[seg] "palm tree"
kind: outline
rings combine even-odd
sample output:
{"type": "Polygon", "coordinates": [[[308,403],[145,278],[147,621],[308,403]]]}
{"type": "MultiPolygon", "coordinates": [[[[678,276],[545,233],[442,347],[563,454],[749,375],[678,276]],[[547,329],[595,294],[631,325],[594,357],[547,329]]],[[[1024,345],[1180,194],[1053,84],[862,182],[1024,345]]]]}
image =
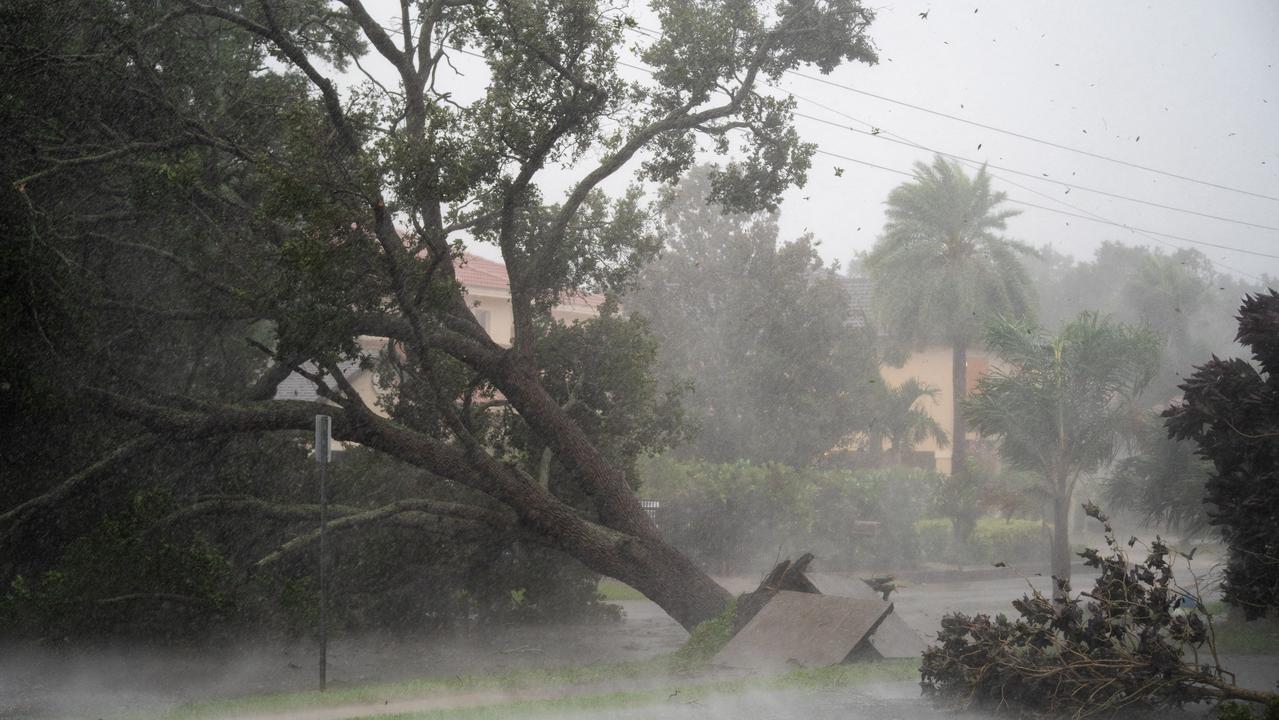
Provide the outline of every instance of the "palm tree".
{"type": "Polygon", "coordinates": [[[936,399],[939,393],[937,388],[921,382],[915,378],[910,378],[896,387],[884,387],[883,393],[875,399],[870,432],[872,444],[888,440],[891,446],[890,463],[901,464],[917,444],[931,437],[937,442],[938,447],[947,447],[948,441],[945,429],[924,410],[916,406],[918,400],[925,398],[936,399]]]}
{"type": "Polygon", "coordinates": [[[886,228],[864,263],[873,282],[872,307],[878,322],[897,352],[915,350],[929,343],[944,342],[952,348],[952,379],[956,403],[951,426],[952,472],[962,470],[966,453],[964,418],[958,408],[966,390],[967,348],[979,339],[986,323],[997,316],[1026,319],[1032,315],[1034,293],[1018,255],[1032,252],[1029,247],[998,235],[1017,211],[1001,207],[1006,194],[992,191],[984,166],[974,177],[967,176],[959,165],[937,156],[931,166],[916,162],[913,179],[895,188],[888,197],[886,228]]]}
{"type": "Polygon", "coordinates": [[[1001,437],[1000,455],[1008,464],[1038,474],[1053,504],[1052,571],[1057,578],[1070,579],[1069,510],[1074,487],[1081,474],[1097,471],[1113,459],[1119,439],[1140,416],[1135,401],[1159,367],[1160,338],[1148,329],[1125,325],[1087,311],[1065,326],[1057,337],[1049,337],[1032,324],[1004,321],[992,324],[987,335],[987,346],[1006,363],[983,376],[964,406],[964,413],[980,433],[1001,437]]]}

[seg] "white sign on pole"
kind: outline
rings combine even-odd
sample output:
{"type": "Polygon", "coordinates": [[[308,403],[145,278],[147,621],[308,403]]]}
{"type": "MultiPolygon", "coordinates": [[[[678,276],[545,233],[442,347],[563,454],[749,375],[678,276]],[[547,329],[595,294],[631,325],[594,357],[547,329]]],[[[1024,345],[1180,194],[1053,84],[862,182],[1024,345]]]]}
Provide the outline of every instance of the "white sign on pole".
{"type": "Polygon", "coordinates": [[[331,461],[331,417],[326,415],[317,415],[315,418],[315,442],[316,462],[326,464],[331,461]]]}

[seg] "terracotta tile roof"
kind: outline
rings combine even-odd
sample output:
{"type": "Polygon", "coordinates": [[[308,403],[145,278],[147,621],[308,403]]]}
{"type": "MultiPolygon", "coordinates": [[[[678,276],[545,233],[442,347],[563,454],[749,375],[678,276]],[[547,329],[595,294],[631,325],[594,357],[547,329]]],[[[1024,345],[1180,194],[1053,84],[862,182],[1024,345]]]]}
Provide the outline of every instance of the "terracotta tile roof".
{"type": "Polygon", "coordinates": [[[456,277],[461,284],[467,287],[478,287],[501,290],[509,290],[509,277],[503,263],[490,260],[468,253],[466,253],[461,261],[455,265],[456,277]]]}
{"type": "MultiPolygon", "coordinates": [[[[509,291],[509,277],[503,263],[487,259],[466,252],[462,259],[455,266],[456,277],[461,284],[468,288],[478,288],[509,291]]],[[[605,297],[597,293],[567,292],[561,299],[563,305],[596,308],[603,304],[605,297]]]]}

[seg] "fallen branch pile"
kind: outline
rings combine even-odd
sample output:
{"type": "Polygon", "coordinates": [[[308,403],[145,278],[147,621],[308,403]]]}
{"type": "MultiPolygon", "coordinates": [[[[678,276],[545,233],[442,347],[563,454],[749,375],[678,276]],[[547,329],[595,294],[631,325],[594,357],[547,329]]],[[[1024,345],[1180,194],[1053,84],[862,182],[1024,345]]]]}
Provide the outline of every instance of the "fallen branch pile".
{"type": "Polygon", "coordinates": [[[923,693],[954,705],[1006,709],[1027,714],[1064,715],[1079,718],[1131,708],[1177,707],[1190,702],[1236,700],[1267,704],[1279,702],[1279,694],[1237,687],[1232,674],[1222,668],[1217,654],[1211,616],[1201,601],[1198,579],[1189,588],[1177,584],[1171,563],[1177,555],[1157,538],[1143,563],[1132,564],[1115,537],[1108,518],[1094,505],[1086,504],[1086,513],[1104,523],[1108,555],[1091,548],[1080,553],[1086,564],[1101,571],[1092,590],[1071,597],[1068,581],[1053,579],[1066,599],[1056,603],[1035,590],[1013,603],[1021,618],[1011,621],[1004,616],[949,614],[942,619],[939,643],[925,650],[921,669],[923,693]]]}

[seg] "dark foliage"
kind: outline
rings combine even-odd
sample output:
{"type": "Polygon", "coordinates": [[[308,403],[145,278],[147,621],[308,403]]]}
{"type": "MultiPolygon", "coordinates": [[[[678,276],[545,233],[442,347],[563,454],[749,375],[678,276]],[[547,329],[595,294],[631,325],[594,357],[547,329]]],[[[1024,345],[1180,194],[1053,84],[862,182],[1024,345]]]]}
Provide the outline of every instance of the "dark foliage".
{"type": "Polygon", "coordinates": [[[1130,708],[1174,707],[1197,701],[1233,699],[1255,702],[1272,702],[1276,695],[1239,689],[1217,660],[1210,615],[1199,600],[1197,583],[1182,587],[1172,571],[1178,554],[1157,538],[1150,546],[1144,562],[1131,563],[1104,514],[1089,503],[1084,510],[1105,526],[1107,553],[1088,548],[1078,555],[1101,572],[1091,590],[1070,597],[1068,581],[1055,580],[1065,599],[1057,603],[1036,591],[1012,603],[1020,618],[949,614],[942,619],[939,643],[927,649],[923,656],[921,687],[926,695],[961,706],[976,705],[1025,713],[1083,717],[1130,708]]]}
{"type": "Polygon", "coordinates": [[[1279,506],[1279,373],[1279,294],[1274,291],[1247,296],[1239,312],[1238,342],[1250,348],[1255,365],[1243,359],[1213,359],[1196,370],[1181,387],[1185,398],[1164,412],[1170,437],[1196,441],[1199,455],[1212,463],[1203,501],[1209,505],[1210,522],[1219,529],[1230,550],[1222,588],[1227,602],[1241,607],[1251,619],[1279,607],[1279,518],[1274,509],[1279,506]]]}

